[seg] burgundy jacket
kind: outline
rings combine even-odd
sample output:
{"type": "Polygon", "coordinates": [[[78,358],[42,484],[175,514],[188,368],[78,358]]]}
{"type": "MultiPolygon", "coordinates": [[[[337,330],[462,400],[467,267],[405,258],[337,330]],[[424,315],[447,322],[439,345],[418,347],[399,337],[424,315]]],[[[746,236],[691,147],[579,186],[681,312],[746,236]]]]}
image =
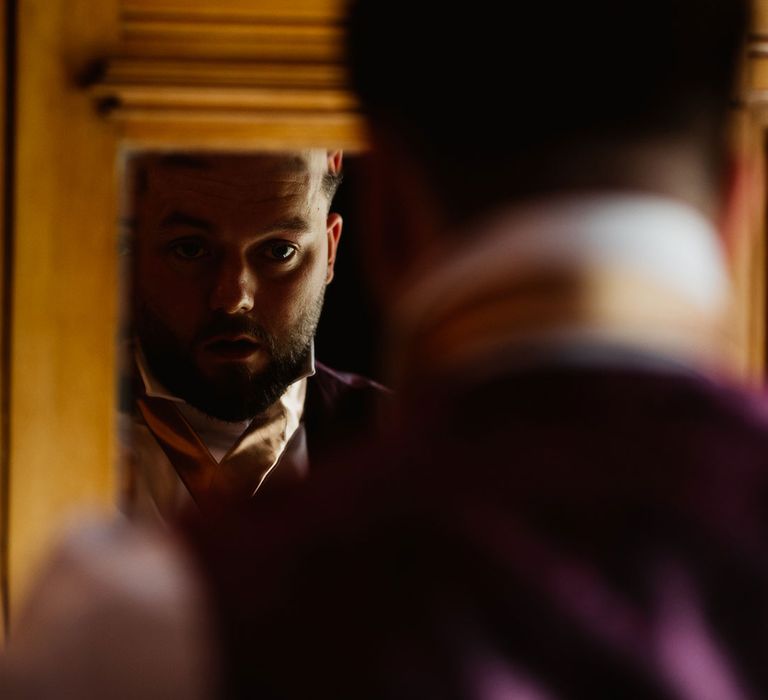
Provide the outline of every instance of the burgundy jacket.
{"type": "Polygon", "coordinates": [[[391,399],[390,391],[376,382],[360,375],[337,371],[316,361],[314,375],[308,379],[304,413],[304,422],[306,427],[308,452],[313,461],[321,461],[324,455],[335,450],[341,444],[362,441],[370,432],[375,432],[377,424],[391,399]]]}
{"type": "Polygon", "coordinates": [[[657,698],[768,698],[768,412],[760,398],[683,369],[544,365],[476,381],[434,382],[411,394],[397,427],[370,446],[338,458],[328,476],[299,493],[289,510],[276,502],[235,519],[218,531],[191,523],[186,534],[207,578],[221,633],[223,688],[227,697],[292,698],[657,698]]]}

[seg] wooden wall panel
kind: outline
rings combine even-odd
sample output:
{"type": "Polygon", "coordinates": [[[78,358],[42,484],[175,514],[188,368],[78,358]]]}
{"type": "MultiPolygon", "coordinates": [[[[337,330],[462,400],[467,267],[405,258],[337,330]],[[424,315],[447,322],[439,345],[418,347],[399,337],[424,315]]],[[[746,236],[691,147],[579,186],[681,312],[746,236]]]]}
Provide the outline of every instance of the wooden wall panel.
{"type": "Polygon", "coordinates": [[[754,183],[753,206],[741,223],[742,230],[734,252],[734,273],[736,294],[734,316],[740,325],[741,359],[740,366],[745,375],[757,383],[764,383],[768,368],[768,286],[765,281],[768,274],[768,250],[766,172],[768,161],[768,29],[768,0],[754,0],[754,25],[747,53],[742,92],[740,98],[741,108],[736,119],[736,148],[745,160],[751,163],[754,183]]]}
{"type": "Polygon", "coordinates": [[[339,65],[340,34],[337,3],[322,0],[189,2],[128,0],[19,0],[18,126],[13,271],[10,328],[10,423],[7,530],[11,609],[17,607],[31,573],[69,515],[90,508],[114,510],[117,294],[116,222],[119,197],[118,167],[127,151],[143,147],[252,150],[327,145],[358,149],[365,139],[355,103],[344,89],[344,76],[339,65]]]}
{"type": "Polygon", "coordinates": [[[768,0],[754,0],[755,9],[754,16],[754,33],[763,36],[768,37],[768,0]]]}
{"type": "Polygon", "coordinates": [[[765,154],[765,126],[760,113],[752,107],[745,107],[735,112],[733,123],[733,148],[738,157],[749,169],[750,186],[745,195],[744,207],[739,221],[734,222],[733,238],[730,242],[731,266],[734,288],[730,342],[730,355],[737,375],[756,385],[763,384],[766,374],[766,314],[768,310],[766,295],[766,261],[765,154]]]}
{"type": "Polygon", "coordinates": [[[8,300],[7,287],[9,280],[6,274],[7,260],[6,253],[8,216],[6,190],[7,185],[6,178],[9,162],[9,145],[6,138],[10,106],[7,100],[8,72],[11,68],[8,64],[9,39],[8,28],[8,2],[3,0],[0,4],[0,213],[0,287],[0,640],[4,639],[9,621],[8,616],[9,612],[8,581],[9,576],[8,527],[9,514],[8,473],[8,429],[9,425],[8,386],[8,360],[9,320],[6,305],[8,300]]]}
{"type": "Polygon", "coordinates": [[[116,240],[115,137],[113,128],[94,112],[92,101],[73,80],[78,67],[106,51],[116,34],[115,11],[108,0],[20,0],[18,23],[18,114],[12,314],[11,381],[9,556],[11,601],[13,609],[32,570],[70,512],[90,507],[107,507],[113,500],[115,397],[114,385],[116,309],[116,240]]]}
{"type": "Polygon", "coordinates": [[[198,18],[225,18],[242,20],[272,18],[336,22],[341,15],[345,3],[341,0],[217,0],[213,3],[209,0],[120,0],[120,16],[143,17],[159,17],[168,16],[198,18]]]}
{"type": "Polygon", "coordinates": [[[124,52],[136,55],[151,53],[173,55],[248,57],[277,60],[340,60],[341,36],[340,21],[342,3],[338,0],[225,0],[218,2],[170,0],[122,0],[119,9],[119,29],[124,52]]]}
{"type": "Polygon", "coordinates": [[[355,101],[346,89],[346,76],[342,64],[341,2],[334,0],[297,0],[285,3],[276,0],[205,2],[122,0],[118,7],[118,45],[90,70],[90,90],[104,117],[117,123],[123,143],[131,147],[278,149],[321,144],[355,150],[364,145],[365,137],[355,101]]]}

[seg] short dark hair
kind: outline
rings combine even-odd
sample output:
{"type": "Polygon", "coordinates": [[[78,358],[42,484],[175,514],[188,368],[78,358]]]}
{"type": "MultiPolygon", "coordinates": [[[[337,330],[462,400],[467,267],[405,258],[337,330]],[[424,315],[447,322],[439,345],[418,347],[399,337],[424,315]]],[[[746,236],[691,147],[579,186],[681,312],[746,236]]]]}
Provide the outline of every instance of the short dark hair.
{"type": "MultiPolygon", "coordinates": [[[[203,170],[210,169],[213,163],[218,159],[247,159],[259,154],[215,152],[162,152],[147,151],[133,154],[128,161],[130,200],[134,209],[138,200],[145,195],[149,187],[148,172],[151,167],[156,166],[169,169],[196,170],[203,170]]],[[[334,197],[343,178],[341,173],[335,173],[328,171],[323,174],[321,185],[321,191],[327,199],[328,208],[332,203],[334,197]]],[[[287,162],[293,160],[297,164],[301,164],[301,158],[295,153],[289,152],[284,154],[287,162]]]]}
{"type": "Polygon", "coordinates": [[[749,16],[748,0],[600,0],[503,3],[479,0],[470,4],[404,0],[355,0],[348,19],[348,59],[353,85],[371,121],[394,132],[424,165],[439,198],[449,213],[470,215],[510,199],[576,183],[580,171],[590,167],[584,156],[591,144],[609,149],[661,138],[697,138],[706,166],[718,171],[725,146],[725,127],[749,16]]]}
{"type": "Polygon", "coordinates": [[[343,180],[343,174],[329,171],[323,174],[322,189],[327,198],[328,204],[330,206],[340,185],[343,180]]]}

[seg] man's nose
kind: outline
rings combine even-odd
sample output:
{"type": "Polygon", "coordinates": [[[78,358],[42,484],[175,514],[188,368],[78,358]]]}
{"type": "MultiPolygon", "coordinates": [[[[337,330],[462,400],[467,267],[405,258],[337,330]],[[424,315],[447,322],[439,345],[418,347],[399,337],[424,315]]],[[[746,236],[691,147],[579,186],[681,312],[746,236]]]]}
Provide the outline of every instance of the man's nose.
{"type": "Polygon", "coordinates": [[[217,273],[210,299],[211,310],[233,314],[247,312],[253,309],[256,290],[256,281],[255,276],[244,260],[234,260],[223,260],[217,273]]]}

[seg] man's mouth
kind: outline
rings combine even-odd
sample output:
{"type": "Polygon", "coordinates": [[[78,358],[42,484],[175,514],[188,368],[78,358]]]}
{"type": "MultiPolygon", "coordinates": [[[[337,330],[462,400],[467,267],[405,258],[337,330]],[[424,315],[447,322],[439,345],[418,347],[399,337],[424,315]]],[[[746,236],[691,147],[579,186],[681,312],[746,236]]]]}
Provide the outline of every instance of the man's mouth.
{"type": "Polygon", "coordinates": [[[217,336],[206,342],[203,346],[204,352],[220,360],[243,361],[249,358],[263,347],[261,343],[250,336],[239,335],[237,336],[217,336]]]}

